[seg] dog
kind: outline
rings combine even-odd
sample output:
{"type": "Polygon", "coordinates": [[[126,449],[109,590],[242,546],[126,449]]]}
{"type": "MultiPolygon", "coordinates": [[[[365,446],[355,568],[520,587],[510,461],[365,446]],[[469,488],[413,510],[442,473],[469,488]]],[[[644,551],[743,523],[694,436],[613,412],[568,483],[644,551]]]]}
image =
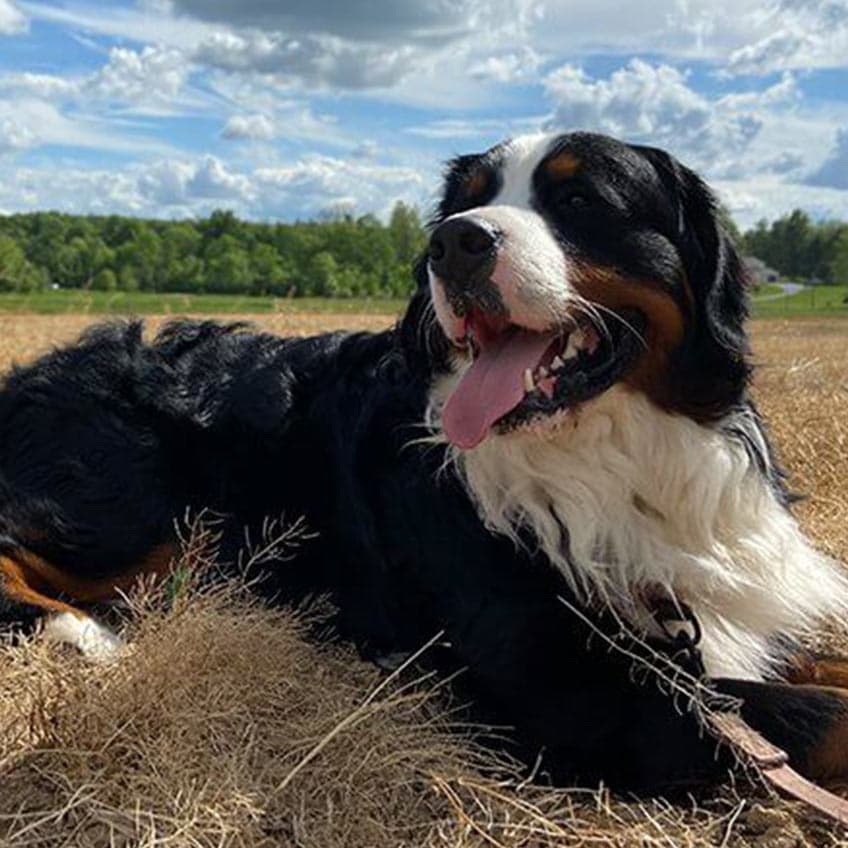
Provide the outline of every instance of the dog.
{"type": "Polygon", "coordinates": [[[558,780],[604,781],[617,788],[652,791],[720,777],[731,761],[692,710],[681,706],[674,680],[707,681],[715,695],[735,700],[745,720],[787,751],[795,766],[818,780],[848,775],[848,672],[798,653],[799,638],[848,607],[847,576],[804,537],[789,509],[792,499],[748,390],[751,375],[746,328],[746,279],[738,254],[720,222],[715,199],[701,179],[665,152],[583,132],[523,136],[450,162],[408,309],[395,328],[382,333],[339,333],[291,340],[211,322],[176,321],[146,342],[138,321],[104,325],[8,376],[0,394],[0,569],[3,620],[18,627],[41,621],[45,635],[99,655],[119,650],[119,639],[88,613],[91,604],[113,597],[142,575],[167,575],[175,547],[174,519],[188,508],[220,514],[224,558],[233,561],[247,531],[257,534],[267,516],[302,516],[314,535],[293,561],[268,568],[259,590],[280,602],[326,593],[335,604],[335,631],[377,662],[411,653],[439,632],[439,657],[457,669],[479,715],[510,731],[515,748],[558,780]]]}

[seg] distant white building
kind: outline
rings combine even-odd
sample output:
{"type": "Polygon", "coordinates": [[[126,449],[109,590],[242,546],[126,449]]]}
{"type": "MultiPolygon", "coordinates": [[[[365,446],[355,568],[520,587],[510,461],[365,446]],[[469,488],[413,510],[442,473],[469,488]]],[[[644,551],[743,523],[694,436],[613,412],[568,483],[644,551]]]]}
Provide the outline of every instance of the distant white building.
{"type": "Polygon", "coordinates": [[[771,268],[763,261],[754,255],[742,256],[742,261],[748,275],[753,288],[757,289],[766,284],[779,282],[780,277],[779,272],[771,268]]]}

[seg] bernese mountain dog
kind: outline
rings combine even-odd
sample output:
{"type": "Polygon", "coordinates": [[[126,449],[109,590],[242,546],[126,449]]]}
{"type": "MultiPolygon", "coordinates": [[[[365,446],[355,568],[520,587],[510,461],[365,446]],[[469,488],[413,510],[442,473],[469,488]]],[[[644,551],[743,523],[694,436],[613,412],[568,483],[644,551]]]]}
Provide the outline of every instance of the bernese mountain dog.
{"type": "Polygon", "coordinates": [[[795,767],[818,779],[848,775],[848,676],[843,665],[798,655],[799,640],[828,615],[844,613],[848,605],[847,576],[805,538],[789,510],[791,498],[748,390],[751,372],[746,334],[746,281],[738,254],[722,226],[715,199],[699,178],[664,151],[576,131],[520,137],[450,163],[411,301],[396,329],[285,339],[233,325],[178,320],[147,342],[137,321],[97,326],[77,341],[9,374],[0,394],[0,614],[16,626],[40,620],[44,633],[95,654],[121,650],[118,638],[89,615],[90,605],[125,591],[141,574],[167,574],[176,545],[175,520],[189,508],[221,515],[223,559],[234,562],[247,530],[256,534],[269,516],[302,517],[314,535],[294,560],[268,565],[259,589],[278,602],[325,594],[334,601],[336,632],[378,662],[412,652],[439,632],[438,661],[458,669],[479,717],[510,729],[516,748],[558,780],[603,781],[618,788],[653,789],[716,778],[731,762],[681,692],[692,689],[732,700],[749,723],[787,751],[795,767]]]}

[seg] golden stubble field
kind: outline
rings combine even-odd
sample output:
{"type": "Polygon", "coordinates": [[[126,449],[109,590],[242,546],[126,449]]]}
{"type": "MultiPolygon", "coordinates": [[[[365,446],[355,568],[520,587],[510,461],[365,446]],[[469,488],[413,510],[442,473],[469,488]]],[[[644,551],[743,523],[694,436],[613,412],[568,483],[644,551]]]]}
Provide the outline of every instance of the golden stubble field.
{"type": "MultiPolygon", "coordinates": [[[[140,591],[124,614],[129,645],[122,663],[101,667],[36,640],[0,646],[0,846],[305,846],[323,848],[618,846],[756,846],[760,848],[817,848],[848,843],[830,824],[740,776],[738,783],[681,804],[612,798],[599,789],[556,791],[522,783],[501,764],[498,770],[456,732],[448,732],[427,684],[407,688],[408,679],[389,680],[342,649],[317,646],[302,637],[301,623],[289,613],[258,608],[238,590],[197,590],[166,599],[156,590],[140,591]]],[[[795,319],[754,323],[752,330],[758,372],[754,391],[795,490],[808,496],[796,511],[813,540],[833,555],[848,562],[848,321],[795,319]]],[[[88,316],[0,316],[0,371],[76,336],[92,319],[88,316]]],[[[337,328],[378,329],[391,322],[385,316],[290,315],[251,316],[255,324],[278,333],[305,334],[337,328]]],[[[185,562],[204,560],[204,539],[197,529],[185,562]]]]}

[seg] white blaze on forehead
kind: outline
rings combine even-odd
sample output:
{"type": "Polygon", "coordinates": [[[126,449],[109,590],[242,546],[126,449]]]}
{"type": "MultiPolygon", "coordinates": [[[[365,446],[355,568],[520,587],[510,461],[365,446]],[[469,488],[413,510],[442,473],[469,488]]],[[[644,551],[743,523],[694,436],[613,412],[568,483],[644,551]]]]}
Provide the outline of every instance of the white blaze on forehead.
{"type": "Polygon", "coordinates": [[[556,134],[538,133],[517,137],[506,145],[500,167],[501,187],[491,205],[507,205],[522,208],[530,208],[532,196],[533,175],[541,162],[550,151],[556,134]]]}
{"type": "MultiPolygon", "coordinates": [[[[576,292],[568,281],[568,263],[562,247],[542,214],[533,207],[533,177],[538,167],[553,149],[556,134],[539,133],[517,137],[502,147],[498,168],[500,189],[488,205],[476,207],[449,217],[482,220],[491,224],[499,235],[497,259],[491,280],[499,291],[511,321],[526,328],[541,331],[561,322],[576,298],[576,292]]],[[[464,334],[464,323],[453,312],[440,280],[429,270],[429,276],[436,316],[448,336],[456,340],[464,334]]]]}
{"type": "Polygon", "coordinates": [[[513,322],[530,329],[543,330],[562,319],[575,294],[567,280],[567,261],[562,249],[544,218],[532,205],[534,172],[551,150],[555,135],[541,133],[517,137],[506,146],[500,168],[501,188],[489,205],[476,208],[465,214],[491,222],[502,236],[498,257],[492,280],[499,289],[513,322]]]}

